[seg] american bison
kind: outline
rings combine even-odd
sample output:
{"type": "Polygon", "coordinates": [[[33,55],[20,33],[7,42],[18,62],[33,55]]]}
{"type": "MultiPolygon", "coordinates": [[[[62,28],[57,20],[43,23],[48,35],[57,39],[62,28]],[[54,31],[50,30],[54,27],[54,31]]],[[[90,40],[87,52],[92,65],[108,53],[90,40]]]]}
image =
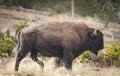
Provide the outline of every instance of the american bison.
{"type": "Polygon", "coordinates": [[[103,34],[99,30],[92,28],[90,28],[85,24],[81,22],[69,22],[65,21],[67,22],[51,22],[45,23],[38,25],[34,26],[30,26],[24,29],[18,33],[18,52],[15,67],[15,71],[18,71],[19,65],[19,64],[21,61],[26,55],[26,54],[30,52],[30,57],[42,67],[44,67],[44,66],[43,62],[38,59],[38,53],[42,56],[53,57],[57,57],[57,59],[56,64],[61,65],[61,60],[63,65],[68,69],[72,69],[72,64],[73,60],[86,50],[90,50],[97,55],[98,51],[98,50],[103,49],[104,46],[103,41],[103,34]]]}

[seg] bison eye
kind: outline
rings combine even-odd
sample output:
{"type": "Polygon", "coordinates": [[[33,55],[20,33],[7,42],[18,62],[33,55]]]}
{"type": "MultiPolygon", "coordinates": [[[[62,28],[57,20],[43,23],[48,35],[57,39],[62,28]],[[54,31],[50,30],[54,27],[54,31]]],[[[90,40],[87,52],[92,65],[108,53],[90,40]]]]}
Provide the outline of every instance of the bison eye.
{"type": "Polygon", "coordinates": [[[89,35],[89,39],[90,38],[94,39],[98,36],[93,34],[94,33],[90,33],[89,35]]]}

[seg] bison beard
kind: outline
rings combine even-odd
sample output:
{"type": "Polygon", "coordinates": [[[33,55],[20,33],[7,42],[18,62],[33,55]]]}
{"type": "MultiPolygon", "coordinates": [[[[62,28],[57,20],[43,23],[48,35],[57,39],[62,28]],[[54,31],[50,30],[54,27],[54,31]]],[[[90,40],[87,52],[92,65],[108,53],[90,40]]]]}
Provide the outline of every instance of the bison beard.
{"type": "Polygon", "coordinates": [[[56,64],[58,66],[63,65],[68,69],[72,69],[72,64],[73,60],[86,50],[90,50],[97,55],[98,51],[99,50],[103,48],[103,34],[98,30],[93,29],[95,28],[89,28],[86,24],[82,23],[72,22],[53,22],[49,23],[45,23],[38,25],[34,26],[30,26],[24,29],[18,33],[18,52],[16,60],[15,69],[15,71],[18,71],[19,65],[21,61],[26,55],[29,51],[31,59],[38,63],[43,69],[44,65],[43,62],[38,59],[38,53],[42,56],[53,57],[57,57],[56,64]]]}

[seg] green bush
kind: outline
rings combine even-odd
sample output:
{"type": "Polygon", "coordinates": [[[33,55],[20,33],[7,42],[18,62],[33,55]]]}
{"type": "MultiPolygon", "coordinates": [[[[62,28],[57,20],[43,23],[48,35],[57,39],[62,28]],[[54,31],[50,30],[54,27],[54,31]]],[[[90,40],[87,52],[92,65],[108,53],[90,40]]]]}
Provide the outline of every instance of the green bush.
{"type": "Polygon", "coordinates": [[[96,59],[97,58],[97,66],[104,67],[110,67],[111,66],[120,67],[120,45],[118,43],[114,43],[110,44],[111,45],[104,47],[106,48],[101,51],[99,51],[97,57],[95,57],[96,56],[89,51],[85,51],[82,55],[80,55],[79,59],[81,63],[87,63],[94,62],[96,59]]]}
{"type": "Polygon", "coordinates": [[[105,65],[109,66],[113,66],[120,67],[120,45],[117,43],[112,43],[112,44],[108,46],[103,50],[106,52],[106,56],[104,53],[102,57],[102,53],[101,55],[98,55],[98,57],[100,61],[101,63],[102,61],[102,65],[103,65],[107,66],[105,65]]]}
{"type": "Polygon", "coordinates": [[[103,53],[103,51],[100,51],[98,55],[97,54],[98,61],[99,62],[97,62],[99,67],[102,67],[111,66],[112,59],[111,58],[109,55],[103,53]]]}
{"type": "Polygon", "coordinates": [[[4,38],[0,38],[0,56],[3,57],[1,56],[6,56],[7,53],[9,57],[10,56],[12,55],[12,50],[15,46],[16,45],[14,41],[13,41],[11,37],[8,36],[8,34],[6,34],[2,37],[4,38]]]}
{"type": "Polygon", "coordinates": [[[89,63],[95,61],[96,57],[95,56],[92,52],[88,51],[85,51],[81,56],[80,54],[79,59],[81,63],[89,63]]]}
{"type": "Polygon", "coordinates": [[[27,22],[21,22],[19,23],[14,25],[16,29],[16,34],[21,30],[26,27],[28,26],[27,22]]]}

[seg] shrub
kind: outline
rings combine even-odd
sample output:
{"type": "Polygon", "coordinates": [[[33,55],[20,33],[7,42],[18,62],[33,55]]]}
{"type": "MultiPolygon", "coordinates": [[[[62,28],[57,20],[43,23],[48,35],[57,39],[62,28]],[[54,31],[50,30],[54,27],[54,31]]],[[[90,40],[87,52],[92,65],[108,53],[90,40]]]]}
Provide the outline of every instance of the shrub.
{"type": "Polygon", "coordinates": [[[111,58],[109,55],[103,53],[103,51],[100,51],[97,56],[98,60],[98,66],[102,67],[111,66],[112,59],[111,58]]]}
{"type": "MultiPolygon", "coordinates": [[[[111,45],[104,47],[106,48],[101,51],[100,50],[97,56],[97,66],[103,67],[107,67],[111,66],[120,67],[120,47],[119,43],[114,43],[110,44],[111,45]]],[[[87,63],[94,62],[96,58],[94,54],[93,54],[89,51],[85,51],[81,56],[80,54],[79,60],[80,58],[80,62],[85,63],[87,63]]]]}
{"type": "Polygon", "coordinates": [[[88,51],[85,51],[82,55],[81,54],[79,58],[81,63],[89,63],[95,61],[96,57],[95,56],[92,52],[88,51]]]}
{"type": "MultiPolygon", "coordinates": [[[[104,51],[106,52],[106,56],[102,57],[104,58],[100,60],[103,60],[103,62],[109,64],[109,66],[113,66],[120,67],[120,45],[119,44],[115,42],[116,43],[113,43],[105,48],[104,51]],[[105,60],[105,59],[107,56],[108,58],[105,60]]],[[[104,63],[104,65],[105,65],[105,64],[104,63]]]]}
{"type": "Polygon", "coordinates": [[[10,56],[12,55],[12,50],[15,46],[15,42],[13,41],[11,37],[8,36],[8,34],[6,34],[2,37],[4,38],[0,38],[0,56],[3,57],[1,56],[6,56],[7,53],[9,57],[10,56]]]}
{"type": "Polygon", "coordinates": [[[21,22],[19,23],[14,25],[16,29],[16,34],[21,30],[26,27],[28,26],[27,22],[21,22]]]}

